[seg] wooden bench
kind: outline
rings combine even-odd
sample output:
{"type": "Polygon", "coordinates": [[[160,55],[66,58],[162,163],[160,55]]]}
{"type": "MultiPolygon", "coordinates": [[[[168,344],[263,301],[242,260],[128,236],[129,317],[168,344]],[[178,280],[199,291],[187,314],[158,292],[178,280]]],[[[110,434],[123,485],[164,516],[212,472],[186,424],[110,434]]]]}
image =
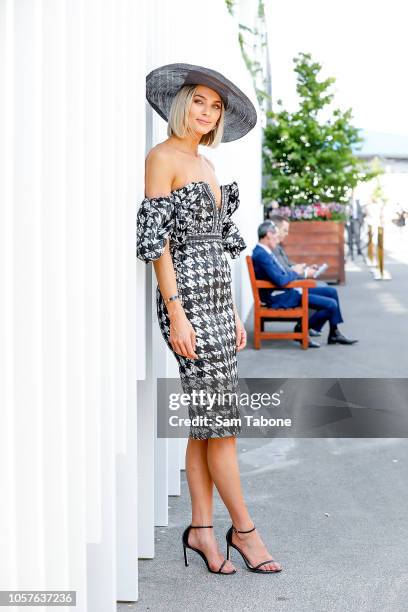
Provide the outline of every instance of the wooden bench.
{"type": "Polygon", "coordinates": [[[305,279],[293,281],[285,285],[285,289],[298,287],[303,288],[301,304],[297,308],[279,309],[269,308],[261,302],[259,294],[259,289],[283,289],[268,281],[256,279],[252,258],[249,254],[246,258],[254,300],[254,349],[260,349],[261,345],[261,340],[274,339],[288,339],[292,340],[301,339],[301,345],[303,349],[307,349],[309,344],[308,340],[309,336],[308,319],[308,289],[316,286],[316,281],[312,279],[305,279]],[[297,320],[301,321],[301,332],[264,332],[264,326],[265,321],[286,320],[297,320]]]}

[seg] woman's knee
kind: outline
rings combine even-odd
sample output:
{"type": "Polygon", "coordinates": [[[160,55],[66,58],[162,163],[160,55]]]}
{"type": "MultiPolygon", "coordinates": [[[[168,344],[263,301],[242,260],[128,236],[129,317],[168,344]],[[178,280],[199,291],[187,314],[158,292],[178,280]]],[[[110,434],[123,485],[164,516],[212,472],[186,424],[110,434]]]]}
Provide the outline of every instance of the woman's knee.
{"type": "Polygon", "coordinates": [[[189,436],[188,439],[188,444],[191,448],[198,449],[206,449],[208,445],[208,439],[200,439],[189,436]]]}
{"type": "Polygon", "coordinates": [[[236,444],[236,436],[226,436],[228,437],[209,438],[208,441],[209,447],[215,449],[219,449],[220,451],[224,451],[229,448],[235,448],[236,444]]]}

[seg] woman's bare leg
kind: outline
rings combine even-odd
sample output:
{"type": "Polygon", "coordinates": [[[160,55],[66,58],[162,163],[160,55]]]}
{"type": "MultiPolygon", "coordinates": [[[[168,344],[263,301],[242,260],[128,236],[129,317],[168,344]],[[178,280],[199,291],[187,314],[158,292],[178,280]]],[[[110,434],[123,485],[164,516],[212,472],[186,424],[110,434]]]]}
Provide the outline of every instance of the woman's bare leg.
{"type": "MultiPolygon", "coordinates": [[[[186,453],[186,475],[191,498],[192,510],[191,525],[213,525],[213,494],[214,484],[207,463],[207,450],[208,440],[198,440],[189,438],[186,453]]],[[[189,544],[203,551],[207,557],[210,568],[214,570],[218,570],[225,557],[220,551],[218,545],[213,529],[191,529],[188,540],[189,544]]],[[[221,571],[225,572],[229,572],[234,569],[234,565],[228,560],[221,571]]]]}
{"type": "MultiPolygon", "coordinates": [[[[209,472],[221,497],[229,512],[232,522],[236,529],[245,531],[251,529],[254,525],[247,508],[242,493],[236,447],[236,437],[232,436],[225,438],[212,438],[208,440],[207,451],[207,460],[209,472]]],[[[247,534],[237,534],[233,531],[232,540],[244,553],[248,558],[252,567],[265,560],[273,558],[263,543],[257,529],[247,534]]],[[[273,562],[260,567],[264,570],[275,570],[281,568],[280,563],[273,562]]]]}

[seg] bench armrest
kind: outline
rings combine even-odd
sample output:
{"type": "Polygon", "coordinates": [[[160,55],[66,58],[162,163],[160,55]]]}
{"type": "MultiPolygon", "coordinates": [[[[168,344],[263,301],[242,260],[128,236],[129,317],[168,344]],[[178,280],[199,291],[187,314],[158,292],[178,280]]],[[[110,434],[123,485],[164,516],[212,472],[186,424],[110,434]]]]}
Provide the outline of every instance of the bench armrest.
{"type": "Polygon", "coordinates": [[[312,279],[303,279],[299,280],[293,281],[284,286],[286,287],[284,288],[295,288],[293,287],[311,288],[316,287],[317,283],[316,280],[312,279]]]}
{"type": "Polygon", "coordinates": [[[292,281],[288,283],[282,287],[279,287],[269,281],[257,280],[256,285],[258,289],[264,288],[265,289],[278,289],[297,288],[295,287],[304,288],[312,288],[317,286],[316,280],[312,279],[300,279],[298,280],[292,281]]]}

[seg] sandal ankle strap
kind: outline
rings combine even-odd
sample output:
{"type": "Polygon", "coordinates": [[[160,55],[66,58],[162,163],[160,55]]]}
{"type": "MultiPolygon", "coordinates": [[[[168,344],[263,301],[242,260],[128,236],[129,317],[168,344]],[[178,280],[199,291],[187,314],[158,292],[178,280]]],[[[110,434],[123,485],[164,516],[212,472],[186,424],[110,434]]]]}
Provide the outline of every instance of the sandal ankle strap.
{"type": "Polygon", "coordinates": [[[252,529],[245,531],[241,531],[237,530],[232,524],[232,527],[235,533],[247,533],[251,532],[256,529],[255,524],[252,529]]]}
{"type": "Polygon", "coordinates": [[[191,528],[213,528],[213,525],[207,526],[198,526],[190,525],[191,528]]]}

